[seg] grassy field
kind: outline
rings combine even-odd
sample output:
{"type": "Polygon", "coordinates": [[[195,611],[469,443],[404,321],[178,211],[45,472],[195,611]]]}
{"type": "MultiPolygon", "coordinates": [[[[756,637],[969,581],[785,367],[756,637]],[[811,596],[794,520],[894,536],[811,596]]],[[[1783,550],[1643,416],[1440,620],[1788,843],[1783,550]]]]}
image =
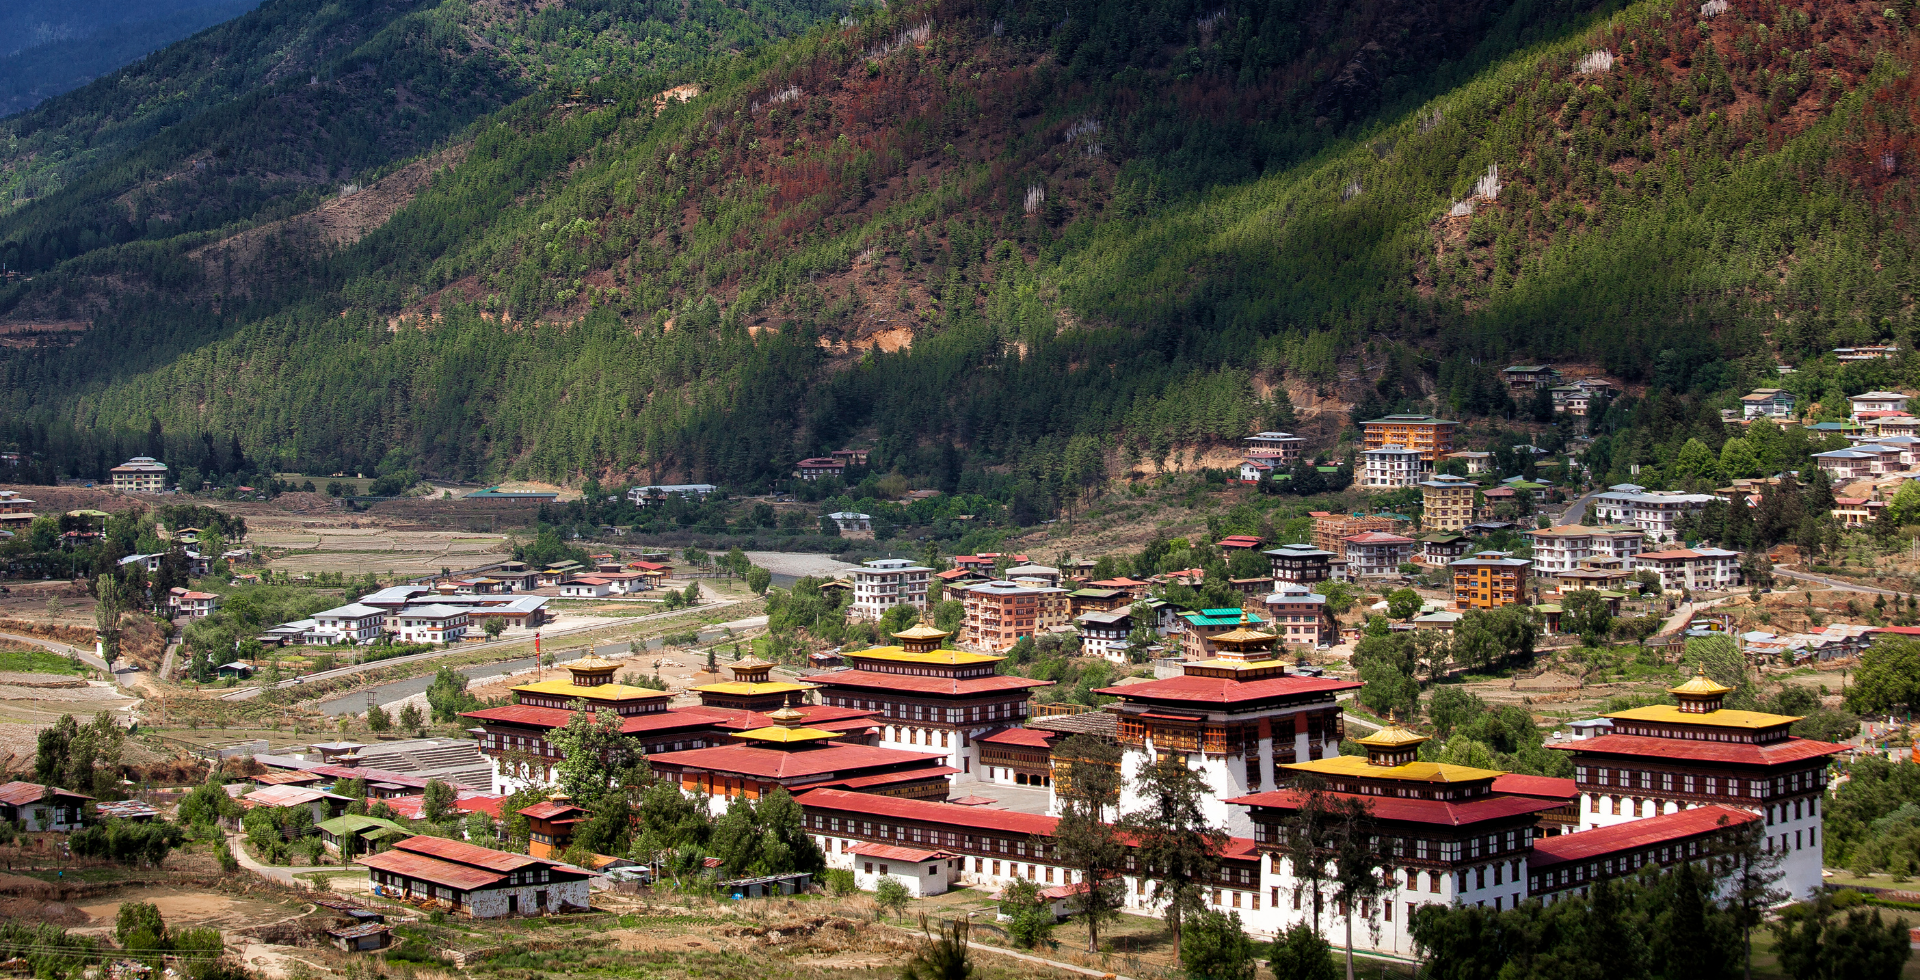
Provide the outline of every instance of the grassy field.
{"type": "Polygon", "coordinates": [[[63,656],[42,650],[13,649],[0,651],[0,673],[41,673],[76,676],[86,675],[87,668],[63,656]]]}

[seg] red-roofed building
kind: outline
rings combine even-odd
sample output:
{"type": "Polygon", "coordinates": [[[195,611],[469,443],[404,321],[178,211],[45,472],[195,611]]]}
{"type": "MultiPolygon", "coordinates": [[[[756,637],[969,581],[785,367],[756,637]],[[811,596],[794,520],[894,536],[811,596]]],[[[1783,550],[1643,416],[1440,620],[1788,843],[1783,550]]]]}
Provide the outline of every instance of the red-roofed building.
{"type": "Polygon", "coordinates": [[[1410,538],[1386,532],[1368,531],[1346,537],[1343,541],[1349,576],[1355,578],[1371,575],[1385,575],[1398,574],[1400,565],[1410,562],[1415,542],[1410,538]]]}
{"type": "Polygon", "coordinates": [[[980,762],[976,740],[996,730],[1025,722],[1031,690],[1053,683],[998,674],[1003,656],[940,648],[948,634],[920,626],[895,636],[903,645],[842,652],[849,669],[811,675],[807,679],[819,687],[820,702],[826,706],[875,713],[881,747],[911,751],[940,750],[945,765],[957,769],[954,783],[971,781],[980,762]]]}
{"type": "MultiPolygon", "coordinates": [[[[502,805],[507,797],[466,790],[458,791],[451,810],[458,814],[485,813],[496,821],[502,818],[502,805]]],[[[417,794],[390,798],[382,800],[397,816],[412,820],[424,819],[424,794],[417,794]]],[[[370,803],[377,798],[369,797],[370,803]]]]}
{"type": "Polygon", "coordinates": [[[918,898],[942,894],[947,891],[950,882],[958,879],[963,859],[942,850],[862,842],[850,849],[856,886],[868,890],[877,889],[881,881],[890,878],[902,884],[911,896],[918,898]]]}
{"type": "Polygon", "coordinates": [[[957,770],[942,764],[947,753],[906,751],[836,740],[833,732],[808,727],[801,712],[786,708],[769,714],[772,725],[733,733],[728,744],[648,756],[648,761],[657,778],[677,783],[684,792],[705,800],[710,812],[721,813],[732,798],[758,800],[779,786],[796,793],[815,788],[841,788],[908,798],[944,800],[948,793],[947,777],[957,770]]]}
{"type": "Polygon", "coordinates": [[[1584,832],[1713,805],[1730,806],[1764,815],[1766,828],[1765,847],[1782,855],[1783,888],[1800,897],[1820,886],[1823,853],[1821,812],[1830,758],[1845,746],[1790,735],[1790,727],[1798,717],[1722,708],[1723,697],[1732,690],[1701,675],[1670,690],[1679,704],[1645,706],[1607,715],[1614,722],[1610,734],[1549,746],[1572,753],[1580,796],[1579,811],[1584,832]]]}
{"type": "Polygon", "coordinates": [[[842,460],[830,457],[804,459],[795,464],[794,477],[808,481],[813,481],[829,476],[843,476],[847,464],[842,460]]]}
{"type": "Polygon", "coordinates": [[[0,786],[0,819],[15,823],[30,832],[75,830],[85,825],[86,806],[95,799],[88,795],[35,783],[15,780],[0,786]]]}
{"type": "Polygon", "coordinates": [[[1220,539],[1217,545],[1221,550],[1235,550],[1258,549],[1262,541],[1256,536],[1250,535],[1230,535],[1220,539]]]}
{"type": "Polygon", "coordinates": [[[379,894],[411,901],[424,900],[456,913],[479,918],[589,910],[589,881],[596,873],[550,860],[493,850],[454,840],[417,836],[397,841],[390,851],[361,857],[357,862],[369,868],[370,879],[379,894]]]}
{"type": "Polygon", "coordinates": [[[982,780],[1012,785],[1050,787],[1052,783],[1051,748],[1065,735],[1055,731],[1021,727],[1009,727],[978,739],[982,780]]]}
{"type": "Polygon", "coordinates": [[[1595,881],[1632,875],[1647,867],[1666,868],[1685,861],[1698,861],[1710,855],[1724,843],[1729,830],[1758,822],[1762,817],[1752,811],[1710,803],[1700,807],[1570,835],[1542,839],[1536,843],[1528,868],[1528,894],[1549,903],[1563,896],[1585,894],[1595,881]]]}
{"type": "MultiPolygon", "coordinates": [[[[1250,836],[1252,827],[1244,810],[1226,806],[1225,798],[1277,788],[1279,768],[1291,762],[1337,755],[1345,729],[1335,695],[1362,686],[1356,682],[1287,674],[1285,662],[1271,658],[1271,636],[1242,629],[1216,638],[1215,659],[1185,663],[1180,676],[1102,689],[1096,692],[1121,699],[1105,709],[1119,717],[1119,740],[1126,755],[1123,772],[1135,773],[1161,752],[1183,752],[1198,764],[1214,793],[1206,803],[1209,819],[1236,836],[1250,836]],[[1231,639],[1247,633],[1246,642],[1231,639]]],[[[1129,780],[1121,802],[1123,813],[1140,808],[1129,780]]]]}

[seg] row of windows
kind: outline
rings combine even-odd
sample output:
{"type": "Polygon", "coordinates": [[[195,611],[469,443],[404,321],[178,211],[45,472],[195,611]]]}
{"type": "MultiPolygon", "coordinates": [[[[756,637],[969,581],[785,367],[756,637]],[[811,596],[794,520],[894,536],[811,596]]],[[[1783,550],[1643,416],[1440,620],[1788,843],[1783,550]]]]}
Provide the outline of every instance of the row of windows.
{"type": "Polygon", "coordinates": [[[1622,789],[1660,790],[1665,792],[1700,793],[1719,796],[1723,785],[1728,796],[1757,798],[1811,790],[1825,784],[1825,770],[1807,770],[1770,779],[1745,779],[1688,773],[1655,772],[1604,767],[1576,766],[1576,781],[1605,787],[1616,786],[1622,789]]]}

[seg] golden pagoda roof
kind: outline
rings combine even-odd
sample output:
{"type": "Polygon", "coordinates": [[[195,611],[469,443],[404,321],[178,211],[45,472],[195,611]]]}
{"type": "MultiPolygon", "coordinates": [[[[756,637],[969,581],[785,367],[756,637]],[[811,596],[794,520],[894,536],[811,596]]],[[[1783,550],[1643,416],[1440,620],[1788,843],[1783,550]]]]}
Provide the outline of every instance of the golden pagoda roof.
{"type": "Polygon", "coordinates": [[[969,665],[1001,662],[1005,657],[958,650],[944,649],[919,652],[909,652],[897,646],[871,648],[867,650],[842,652],[844,657],[884,660],[892,662],[938,665],[969,665]]]}
{"type": "Polygon", "coordinates": [[[1800,720],[1800,716],[1790,716],[1761,712],[1730,709],[1720,709],[1709,712],[1688,712],[1672,705],[1653,705],[1607,714],[1608,718],[1625,720],[1755,730],[1773,728],[1800,720]]]}
{"type": "Polygon", "coordinates": [[[1223,659],[1215,659],[1187,662],[1183,666],[1192,666],[1238,670],[1267,669],[1286,666],[1288,662],[1275,658],[1255,660],[1223,659]]]}
{"type": "Polygon", "coordinates": [[[1287,764],[1283,768],[1325,775],[1389,779],[1428,783],[1457,783],[1491,779],[1506,774],[1501,771],[1452,764],[1416,761],[1390,767],[1372,765],[1365,758],[1357,756],[1336,756],[1330,758],[1287,764]]]}
{"type": "Polygon", "coordinates": [[[1668,689],[1668,692],[1680,696],[1707,697],[1722,695],[1731,692],[1733,688],[1718,683],[1707,677],[1702,667],[1695,677],[1678,686],[1668,689]]]}
{"type": "Polygon", "coordinates": [[[617,669],[620,665],[618,662],[603,658],[591,653],[585,656],[560,665],[571,671],[592,672],[617,669]]]}
{"type": "Polygon", "coordinates": [[[807,727],[789,727],[782,725],[775,725],[732,734],[736,739],[784,744],[795,744],[828,740],[839,737],[838,733],[807,727]]]}
{"type": "Polygon", "coordinates": [[[1213,643],[1251,643],[1271,641],[1278,638],[1277,634],[1250,629],[1243,626],[1225,633],[1217,634],[1209,638],[1213,643]]]}
{"type": "Polygon", "coordinates": [[[1386,726],[1365,737],[1355,740],[1362,746],[1385,749],[1394,749],[1420,745],[1430,740],[1430,737],[1413,732],[1401,726],[1396,722],[1390,721],[1386,726]]]}
{"type": "Polygon", "coordinates": [[[902,631],[890,634],[896,639],[909,640],[940,640],[952,635],[951,631],[943,631],[922,622],[902,631]]]}
{"type": "Polygon", "coordinates": [[[695,686],[690,689],[696,692],[740,696],[751,696],[794,693],[813,689],[814,685],[789,682],[770,681],[757,683],[751,682],[731,681],[695,686]]]}
{"type": "Polygon", "coordinates": [[[747,655],[743,658],[732,662],[729,666],[731,670],[766,668],[772,668],[774,664],[751,655],[747,655]]]}
{"type": "Polygon", "coordinates": [[[614,683],[586,687],[577,685],[567,680],[552,680],[515,686],[512,691],[572,697],[601,701],[647,700],[671,697],[668,692],[614,683]]]}

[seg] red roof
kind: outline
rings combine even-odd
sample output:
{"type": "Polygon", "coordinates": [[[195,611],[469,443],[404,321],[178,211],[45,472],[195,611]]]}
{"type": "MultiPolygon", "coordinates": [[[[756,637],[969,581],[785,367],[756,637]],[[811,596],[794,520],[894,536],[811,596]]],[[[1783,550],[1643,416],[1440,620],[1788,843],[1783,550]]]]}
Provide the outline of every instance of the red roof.
{"type": "Polygon", "coordinates": [[[1780,765],[1829,756],[1845,750],[1843,745],[1796,737],[1770,744],[1730,743],[1613,734],[1548,746],[1553,749],[1579,752],[1583,754],[1605,754],[1765,766],[1780,765]]]}
{"type": "MultiPolygon", "coordinates": [[[[463,793],[458,795],[452,809],[456,813],[484,812],[497,819],[501,816],[502,805],[506,797],[474,793],[463,793]]],[[[397,814],[408,819],[421,819],[424,811],[424,795],[412,795],[381,800],[368,800],[370,806],[373,802],[383,802],[397,814]]]]}
{"type": "Polygon", "coordinates": [[[903,783],[920,782],[936,778],[943,778],[961,771],[952,767],[943,765],[902,771],[886,772],[865,776],[836,780],[823,784],[813,784],[824,787],[869,791],[876,787],[903,783]]]}
{"type": "Polygon", "coordinates": [[[966,576],[979,574],[978,572],[966,567],[960,567],[935,573],[937,577],[945,581],[951,581],[958,578],[966,576]]]}
{"type": "Polygon", "coordinates": [[[505,875],[398,850],[362,856],[357,863],[376,869],[461,890],[471,890],[499,884],[506,879],[505,875]]]}
{"type": "Polygon", "coordinates": [[[1022,727],[1009,727],[977,739],[981,743],[1027,746],[1039,748],[1048,748],[1060,733],[1022,727]]]}
{"type": "MultiPolygon", "coordinates": [[[[838,732],[864,731],[877,722],[879,711],[824,705],[797,705],[792,709],[800,713],[804,726],[838,732]]],[[[744,731],[773,726],[777,724],[767,713],[734,709],[715,709],[708,710],[729,712],[734,716],[715,727],[730,731],[744,731]]]]}
{"type": "Polygon", "coordinates": [[[393,844],[394,849],[503,873],[509,872],[532,866],[552,866],[557,863],[443,838],[420,835],[406,838],[393,844]]]}
{"type": "Polygon", "coordinates": [[[1222,538],[1217,545],[1222,548],[1252,548],[1259,546],[1260,540],[1257,536],[1245,535],[1233,535],[1222,538]]]}
{"type": "MultiPolygon", "coordinates": [[[[1332,792],[1331,796],[1360,800],[1368,804],[1374,816],[1381,820],[1457,827],[1536,813],[1563,805],[1561,800],[1544,800],[1529,796],[1496,794],[1464,801],[1423,800],[1332,792]]],[[[1300,806],[1300,796],[1294,790],[1278,790],[1231,798],[1225,802],[1241,805],[1291,810],[1300,806]]]]}
{"type": "Polygon", "coordinates": [[[1674,550],[1638,553],[1635,557],[1639,558],[1661,560],[1683,560],[1701,557],[1698,553],[1687,549],[1674,549],[1674,550]]]}
{"type": "Polygon", "coordinates": [[[806,680],[823,686],[861,688],[917,694],[966,696],[1038,687],[1050,686],[1056,682],[997,675],[960,679],[948,677],[909,675],[852,669],[810,676],[806,680]]]}
{"type": "Polygon", "coordinates": [[[851,848],[851,853],[859,856],[899,861],[907,863],[919,863],[943,859],[950,856],[947,852],[895,846],[875,843],[860,843],[851,848]]]}
{"type": "Polygon", "coordinates": [[[1363,686],[1360,682],[1289,675],[1244,682],[1225,677],[1183,675],[1156,681],[1101,689],[1094,693],[1120,697],[1126,700],[1159,700],[1214,704],[1242,702],[1357,689],[1363,686]]]}
{"type": "Polygon", "coordinates": [[[282,785],[306,785],[322,781],[323,776],[305,771],[291,771],[278,773],[269,773],[250,778],[259,786],[282,785]]]}
{"type": "Polygon", "coordinates": [[[749,744],[735,744],[655,754],[649,757],[650,765],[675,769],[693,769],[774,779],[793,779],[824,774],[871,775],[864,770],[909,765],[943,759],[945,754],[921,753],[841,742],[830,742],[823,746],[789,750],[749,744]]]}
{"type": "Polygon", "coordinates": [[[1492,784],[1493,792],[1572,801],[1578,798],[1579,792],[1575,780],[1559,778],[1507,773],[1495,778],[1492,784]]]}
{"type": "Polygon", "coordinates": [[[1109,579],[1092,582],[1091,585],[1096,587],[1107,588],[1129,589],[1144,586],[1148,583],[1122,576],[1109,579]]]}
{"type": "MultiPolygon", "coordinates": [[[[727,724],[737,713],[726,710],[695,706],[621,717],[621,731],[629,735],[680,729],[718,728],[727,724]]],[[[548,729],[564,727],[573,714],[570,710],[526,705],[507,705],[463,713],[462,717],[476,718],[482,721],[522,725],[530,727],[548,729]]]]}
{"type": "Polygon", "coordinates": [[[1601,858],[1623,851],[1630,852],[1651,846],[1684,840],[1715,831],[1723,825],[1736,826],[1760,819],[1756,812],[1714,804],[1709,804],[1672,813],[1575,833],[1536,838],[1528,866],[1534,870],[1566,862],[1601,858]]]}
{"type": "MultiPolygon", "coordinates": [[[[44,798],[46,786],[34,783],[21,781],[12,781],[0,786],[0,802],[17,806],[38,803],[44,798]]],[[[57,788],[54,791],[56,798],[61,797],[89,800],[94,798],[84,794],[57,788]]]]}
{"type": "Polygon", "coordinates": [[[905,820],[983,831],[1031,835],[1051,836],[1058,818],[985,807],[963,806],[950,803],[896,798],[832,789],[816,789],[795,798],[805,808],[905,820]]]}
{"type": "Polygon", "coordinates": [[[548,820],[577,813],[583,815],[587,813],[583,808],[569,804],[562,804],[551,801],[544,801],[522,809],[518,813],[527,817],[548,820]]]}

